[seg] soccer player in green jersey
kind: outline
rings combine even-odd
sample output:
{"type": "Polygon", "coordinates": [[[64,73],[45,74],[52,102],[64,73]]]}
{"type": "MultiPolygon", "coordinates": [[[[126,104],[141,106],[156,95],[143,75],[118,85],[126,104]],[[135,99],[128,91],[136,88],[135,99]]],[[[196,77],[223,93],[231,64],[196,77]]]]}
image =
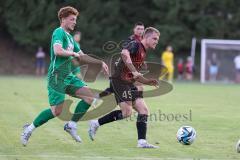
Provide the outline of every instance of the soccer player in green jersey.
{"type": "Polygon", "coordinates": [[[61,114],[64,105],[65,94],[80,98],[81,100],[77,105],[71,120],[66,123],[63,129],[70,134],[74,140],[81,143],[81,138],[77,134],[77,121],[84,115],[91,105],[94,100],[94,95],[91,91],[86,85],[85,82],[76,77],[71,71],[72,70],[73,62],[71,61],[83,61],[86,63],[95,63],[101,65],[105,74],[109,75],[108,66],[104,62],[91,57],[83,53],[79,46],[74,40],[70,33],[72,31],[73,31],[76,24],[76,20],[79,13],[75,8],[68,6],[60,9],[58,13],[58,17],[60,21],[60,26],[53,31],[50,50],[51,52],[51,61],[48,72],[48,95],[50,107],[44,110],[36,117],[32,123],[24,126],[24,129],[21,135],[21,143],[26,146],[31,135],[34,130],[39,127],[45,123],[49,120],[61,114]]]}

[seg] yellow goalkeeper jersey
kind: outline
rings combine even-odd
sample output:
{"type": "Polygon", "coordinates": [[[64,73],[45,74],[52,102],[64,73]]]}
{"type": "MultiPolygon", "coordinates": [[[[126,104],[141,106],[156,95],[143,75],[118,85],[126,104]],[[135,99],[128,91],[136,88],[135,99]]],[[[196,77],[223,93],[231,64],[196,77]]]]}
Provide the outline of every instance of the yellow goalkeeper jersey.
{"type": "Polygon", "coordinates": [[[173,64],[174,54],[173,53],[168,51],[164,51],[162,54],[162,57],[161,58],[163,63],[167,68],[171,68],[172,67],[173,69],[173,64]]]}

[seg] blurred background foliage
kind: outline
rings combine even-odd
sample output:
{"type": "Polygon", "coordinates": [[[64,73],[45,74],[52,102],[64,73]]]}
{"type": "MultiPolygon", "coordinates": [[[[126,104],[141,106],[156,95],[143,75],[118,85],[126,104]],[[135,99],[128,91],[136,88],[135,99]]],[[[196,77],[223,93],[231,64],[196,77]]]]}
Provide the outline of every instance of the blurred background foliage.
{"type": "Polygon", "coordinates": [[[240,10],[238,9],[240,5],[240,1],[236,0],[203,0],[199,1],[189,0],[136,0],[132,1],[122,0],[90,0],[86,1],[82,0],[18,0],[7,0],[1,1],[0,12],[0,34],[10,39],[20,46],[25,48],[28,53],[32,55],[39,45],[43,46],[45,50],[49,50],[51,34],[54,28],[58,27],[59,23],[57,16],[57,11],[63,6],[70,5],[78,9],[80,13],[76,30],[82,31],[82,48],[88,52],[102,57],[107,55],[102,50],[102,46],[108,41],[120,42],[121,40],[125,39],[131,34],[133,26],[135,22],[141,21],[147,26],[153,26],[159,29],[161,33],[160,42],[157,50],[153,52],[157,55],[164,49],[166,45],[170,44],[174,47],[174,52],[189,54],[191,46],[191,41],[193,37],[200,39],[205,38],[228,39],[239,39],[240,35],[240,10]]]}

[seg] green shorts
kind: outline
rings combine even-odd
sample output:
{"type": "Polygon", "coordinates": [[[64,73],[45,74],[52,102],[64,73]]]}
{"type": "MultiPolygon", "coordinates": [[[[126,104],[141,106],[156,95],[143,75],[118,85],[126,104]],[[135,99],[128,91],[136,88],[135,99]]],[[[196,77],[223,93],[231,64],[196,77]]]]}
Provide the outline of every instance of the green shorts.
{"type": "Polygon", "coordinates": [[[69,75],[71,76],[67,76],[63,81],[59,82],[59,80],[53,79],[54,78],[48,80],[48,97],[50,106],[54,106],[63,103],[65,99],[65,94],[72,95],[70,96],[75,96],[76,91],[80,88],[87,86],[85,82],[74,75],[69,75]]]}

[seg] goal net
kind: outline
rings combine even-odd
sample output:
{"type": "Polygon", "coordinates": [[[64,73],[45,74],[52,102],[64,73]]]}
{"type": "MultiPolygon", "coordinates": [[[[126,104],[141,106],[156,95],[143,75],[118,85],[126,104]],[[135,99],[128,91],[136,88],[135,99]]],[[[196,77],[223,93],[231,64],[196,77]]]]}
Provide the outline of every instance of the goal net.
{"type": "Polygon", "coordinates": [[[202,84],[203,83],[208,82],[222,82],[229,83],[234,82],[236,70],[235,69],[234,58],[239,55],[240,55],[240,40],[223,40],[207,39],[203,39],[201,42],[201,75],[200,75],[202,84]]]}

